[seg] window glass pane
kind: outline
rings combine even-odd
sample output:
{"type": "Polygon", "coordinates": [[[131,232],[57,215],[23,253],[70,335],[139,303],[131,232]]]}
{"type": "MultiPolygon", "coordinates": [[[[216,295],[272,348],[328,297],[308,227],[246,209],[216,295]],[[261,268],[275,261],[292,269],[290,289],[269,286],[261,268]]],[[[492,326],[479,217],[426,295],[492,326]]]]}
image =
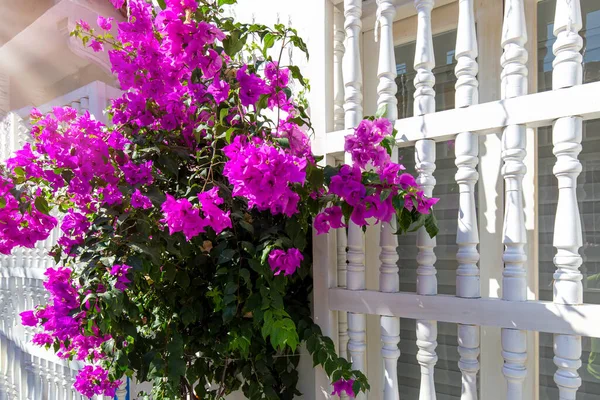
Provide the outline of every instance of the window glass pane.
{"type": "MultiPolygon", "coordinates": [[[[436,81],[435,87],[436,95],[436,110],[439,111],[454,108],[454,95],[455,91],[454,87],[456,80],[454,73],[454,69],[456,64],[454,57],[456,38],[456,31],[449,31],[433,37],[433,43],[436,65],[433,70],[436,81]]],[[[415,54],[415,42],[406,44],[395,47],[396,68],[398,76],[396,82],[398,86],[397,98],[398,100],[398,114],[399,118],[405,118],[413,116],[413,107],[414,85],[415,72],[413,67],[415,54]]]]}
{"type": "MultiPolygon", "coordinates": [[[[583,167],[582,173],[579,177],[577,194],[583,229],[583,246],[580,252],[583,258],[582,272],[584,289],[584,303],[600,304],[600,134],[600,120],[584,121],[582,151],[579,157],[583,167]]],[[[552,171],[556,160],[553,151],[551,126],[538,129],[538,138],[539,226],[539,295],[541,300],[551,301],[553,297],[553,274],[555,270],[553,260],[556,250],[553,246],[554,222],[558,198],[557,180],[552,171]]],[[[600,81],[600,0],[581,0],[583,27],[581,34],[584,39],[584,83],[600,81]]],[[[545,0],[538,4],[538,55],[539,91],[552,90],[552,63],[554,59],[552,49],[555,39],[553,32],[553,23],[556,4],[556,0],[545,0]]],[[[583,366],[579,370],[583,383],[577,394],[577,400],[600,399],[600,358],[597,353],[600,349],[600,344],[597,339],[583,338],[584,351],[582,357],[583,366]]],[[[553,334],[540,333],[540,400],[558,399],[558,390],[553,380],[556,367],[553,362],[553,334]]]]}

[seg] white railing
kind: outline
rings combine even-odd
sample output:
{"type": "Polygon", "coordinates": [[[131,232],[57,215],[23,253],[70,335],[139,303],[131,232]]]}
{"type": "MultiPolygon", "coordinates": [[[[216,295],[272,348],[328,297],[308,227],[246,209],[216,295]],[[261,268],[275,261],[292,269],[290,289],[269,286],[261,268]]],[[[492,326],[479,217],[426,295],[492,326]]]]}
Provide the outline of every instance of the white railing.
{"type": "MultiPolygon", "coordinates": [[[[379,256],[379,291],[366,290],[365,263],[365,234],[353,224],[335,234],[315,237],[315,276],[330,285],[325,294],[315,294],[329,310],[338,312],[338,321],[333,317],[319,319],[326,332],[339,333],[340,354],[349,357],[355,368],[365,371],[367,355],[365,320],[368,314],[381,317],[381,358],[383,366],[383,384],[380,391],[360,396],[364,398],[399,400],[397,369],[399,333],[399,317],[416,319],[417,360],[420,365],[420,400],[436,399],[436,390],[433,375],[436,360],[437,321],[457,323],[459,366],[462,377],[462,400],[477,400],[481,326],[500,327],[503,372],[508,400],[528,400],[524,390],[528,352],[526,331],[553,332],[556,370],[554,380],[559,389],[559,399],[573,400],[581,383],[577,370],[581,365],[581,336],[600,338],[600,305],[583,304],[581,264],[582,231],[577,201],[577,178],[582,168],[577,156],[582,150],[582,121],[600,117],[600,102],[594,100],[600,92],[600,83],[582,84],[582,20],[579,0],[556,0],[553,91],[527,95],[527,39],[524,0],[506,0],[501,46],[504,50],[501,76],[502,100],[478,104],[478,54],[473,0],[460,0],[456,49],[456,109],[435,113],[434,63],[431,21],[433,0],[414,0],[418,19],[415,58],[414,118],[396,120],[396,70],[393,38],[394,0],[377,0],[377,20],[375,37],[379,37],[378,106],[385,104],[398,132],[397,146],[414,146],[418,180],[427,194],[435,196],[435,142],[455,140],[456,183],[459,187],[459,203],[456,264],[456,296],[437,295],[435,240],[420,231],[417,237],[417,293],[399,292],[396,240],[391,233],[393,227],[383,225],[380,230],[379,256]],[[553,125],[555,164],[554,173],[558,180],[559,196],[554,237],[555,257],[554,302],[527,301],[527,249],[523,197],[523,178],[529,174],[525,165],[527,128],[553,125]],[[480,291],[478,222],[475,204],[475,187],[478,181],[478,136],[502,130],[502,155],[505,192],[502,299],[482,299],[480,291]],[[330,265],[338,265],[334,275],[330,265]]],[[[334,38],[334,126],[338,129],[342,105],[345,112],[345,130],[320,134],[313,150],[332,164],[349,158],[344,153],[344,138],[362,119],[362,82],[360,49],[362,0],[344,0],[345,35],[336,27],[334,38]],[[337,68],[342,54],[344,69],[337,68]]],[[[316,315],[328,315],[320,311],[316,315]]]]}

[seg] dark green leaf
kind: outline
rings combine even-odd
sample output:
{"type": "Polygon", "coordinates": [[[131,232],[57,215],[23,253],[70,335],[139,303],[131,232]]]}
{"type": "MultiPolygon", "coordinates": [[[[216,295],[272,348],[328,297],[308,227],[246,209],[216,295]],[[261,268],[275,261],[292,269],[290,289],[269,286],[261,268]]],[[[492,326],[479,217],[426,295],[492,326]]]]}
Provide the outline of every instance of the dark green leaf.
{"type": "Polygon", "coordinates": [[[47,215],[50,213],[50,209],[48,204],[45,198],[38,196],[35,200],[35,205],[36,209],[42,213],[47,215]]]}
{"type": "Polygon", "coordinates": [[[228,55],[231,57],[235,56],[243,47],[245,44],[247,39],[247,35],[242,33],[239,31],[234,31],[229,33],[229,35],[223,42],[223,46],[226,53],[228,55]]]}

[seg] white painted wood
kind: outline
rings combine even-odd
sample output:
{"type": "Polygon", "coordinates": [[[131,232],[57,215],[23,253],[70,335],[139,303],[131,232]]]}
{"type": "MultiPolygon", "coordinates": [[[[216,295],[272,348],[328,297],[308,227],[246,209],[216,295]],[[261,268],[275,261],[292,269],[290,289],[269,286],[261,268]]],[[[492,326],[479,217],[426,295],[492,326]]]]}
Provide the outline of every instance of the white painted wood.
{"type": "MultiPolygon", "coordinates": [[[[459,207],[457,237],[457,244],[459,248],[457,255],[458,264],[456,285],[458,297],[480,297],[480,289],[479,270],[477,266],[479,255],[477,248],[479,238],[475,202],[475,186],[479,177],[477,170],[478,156],[478,136],[471,132],[464,132],[457,135],[455,143],[455,149],[457,172],[455,178],[459,186],[459,207]]],[[[461,0],[459,24],[457,35],[456,54],[457,64],[455,72],[458,79],[456,85],[456,108],[471,106],[478,103],[478,83],[477,79],[478,65],[476,60],[477,54],[477,41],[475,35],[475,22],[473,12],[473,0],[461,0]]]]}
{"type": "MultiPolygon", "coordinates": [[[[344,66],[343,73],[345,92],[345,101],[344,105],[345,117],[345,128],[350,129],[356,127],[362,119],[362,77],[360,52],[362,4],[361,0],[344,0],[344,9],[346,38],[346,51],[344,55],[344,66]]],[[[360,291],[366,288],[365,276],[365,264],[364,235],[361,228],[350,221],[348,225],[347,256],[347,286],[349,290],[360,291]]],[[[348,313],[348,352],[354,368],[366,373],[366,314],[348,313]]],[[[366,399],[366,395],[362,393],[356,397],[361,400],[366,399]]],[[[346,163],[351,162],[348,155],[346,155],[346,163]]]]}
{"type": "Polygon", "coordinates": [[[465,107],[478,104],[479,100],[478,90],[479,84],[477,78],[479,67],[477,61],[478,51],[474,11],[473,6],[473,0],[459,0],[459,15],[455,56],[457,63],[455,70],[457,81],[455,85],[455,103],[457,108],[465,107]]]}
{"type": "Polygon", "coordinates": [[[435,112],[435,92],[434,90],[435,78],[432,70],[435,66],[435,61],[433,49],[431,18],[431,12],[434,5],[434,0],[415,0],[418,22],[414,66],[416,73],[414,81],[415,86],[414,101],[414,115],[417,116],[435,112]]]}
{"type": "Polygon", "coordinates": [[[336,8],[334,8],[334,47],[333,51],[334,57],[334,70],[333,74],[334,84],[334,130],[340,130],[344,128],[344,99],[345,95],[343,75],[343,60],[345,49],[344,42],[345,38],[344,21],[344,15],[336,8]]]}
{"type": "MultiPolygon", "coordinates": [[[[556,161],[553,172],[558,181],[559,194],[555,221],[553,246],[558,250],[553,260],[556,267],[553,286],[553,301],[559,304],[583,304],[582,274],[579,270],[583,262],[579,252],[583,242],[581,220],[577,199],[577,179],[583,168],[577,157],[582,149],[581,145],[583,124],[581,116],[559,118],[553,125],[553,142],[556,161]]],[[[554,34],[557,38],[553,48],[555,58],[553,62],[553,90],[582,84],[583,74],[581,50],[583,46],[583,40],[579,33],[582,27],[581,7],[579,0],[557,0],[554,27],[554,34]]],[[[554,335],[554,363],[558,369],[553,378],[559,390],[559,400],[575,400],[577,392],[582,382],[577,370],[581,367],[581,337],[572,335],[554,335]]]]}
{"type": "Polygon", "coordinates": [[[356,127],[363,118],[362,99],[362,76],[360,50],[361,33],[362,25],[361,19],[362,13],[362,0],[344,0],[344,11],[345,21],[344,25],[346,34],[346,51],[343,58],[343,75],[345,91],[345,101],[344,105],[345,115],[345,129],[356,127]]]}
{"type": "Polygon", "coordinates": [[[573,305],[564,305],[543,301],[511,302],[492,298],[471,299],[445,295],[429,296],[405,292],[389,293],[367,290],[359,292],[335,288],[329,290],[329,300],[331,309],[366,314],[390,316],[413,319],[423,319],[470,325],[491,326],[563,334],[574,334],[583,336],[600,338],[600,305],[591,304],[573,305]]]}
{"type": "MultiPolygon", "coordinates": [[[[337,244],[337,283],[338,287],[345,288],[347,287],[347,260],[346,256],[347,246],[347,235],[346,228],[341,228],[336,230],[337,244]]],[[[343,358],[347,359],[348,331],[347,332],[348,327],[347,312],[339,312],[338,315],[339,349],[339,355],[343,358]]]]}
{"type": "MultiPolygon", "coordinates": [[[[378,84],[377,88],[378,96],[378,108],[386,105],[387,109],[385,117],[393,122],[398,118],[396,97],[397,87],[395,81],[396,75],[393,35],[393,22],[396,11],[392,0],[377,0],[377,24],[380,29],[380,35],[376,27],[376,37],[379,41],[378,84]]],[[[381,329],[382,354],[384,366],[383,389],[383,400],[399,400],[399,389],[397,368],[400,351],[398,346],[400,339],[400,322],[398,317],[382,316],[380,321],[381,329]]],[[[380,233],[380,261],[379,290],[383,292],[399,292],[399,278],[398,263],[399,257],[397,251],[398,241],[395,233],[395,222],[382,223],[380,233]]],[[[398,156],[397,150],[395,148],[392,153],[392,159],[396,160],[398,156]]]]}
{"type": "MultiPolygon", "coordinates": [[[[414,99],[414,115],[419,116],[435,112],[435,78],[432,70],[435,66],[433,47],[431,20],[431,12],[434,4],[434,0],[415,0],[418,22],[414,66],[416,73],[414,81],[415,88],[414,99]]],[[[435,400],[434,367],[438,359],[435,349],[437,345],[437,321],[420,319],[416,321],[417,348],[418,346],[417,359],[421,369],[421,378],[419,400],[435,400]]],[[[421,295],[437,295],[437,282],[435,265],[436,257],[433,249],[436,244],[435,238],[431,239],[425,229],[421,228],[417,233],[417,246],[418,250],[417,261],[417,293],[421,295]]],[[[423,189],[426,196],[431,196],[436,182],[433,173],[435,169],[435,142],[431,140],[418,140],[415,144],[415,166],[418,174],[417,182],[423,189]]]]}
{"type": "Polygon", "coordinates": [[[124,400],[126,399],[127,391],[127,386],[128,378],[123,376],[122,381],[123,381],[119,388],[117,389],[116,394],[116,400],[124,400]]]}
{"type": "MultiPolygon", "coordinates": [[[[526,236],[522,181],[526,171],[524,160],[526,153],[526,125],[509,125],[504,128],[502,142],[502,158],[504,162],[502,173],[505,183],[505,213],[503,233],[505,249],[503,256],[505,267],[503,272],[502,291],[504,301],[527,301],[527,284],[525,264],[527,260],[526,245],[526,236]]],[[[505,0],[505,9],[502,40],[504,52],[501,59],[502,71],[501,93],[503,98],[511,98],[527,94],[527,51],[524,46],[527,41],[527,35],[523,0],[505,0]]],[[[504,362],[503,373],[507,382],[507,400],[523,400],[524,384],[527,373],[526,363],[527,359],[527,337],[525,331],[513,329],[502,329],[501,336],[504,362]]]]}
{"type": "MultiPolygon", "coordinates": [[[[315,323],[319,325],[323,333],[333,339],[334,343],[338,349],[338,324],[334,310],[329,304],[328,290],[337,286],[337,262],[335,257],[336,251],[336,246],[335,233],[332,231],[329,233],[317,236],[315,231],[313,234],[313,280],[314,284],[313,297],[315,306],[313,312],[315,323]]],[[[332,392],[331,382],[325,372],[322,368],[315,368],[315,375],[314,392],[311,398],[320,399],[329,399],[332,392]]],[[[327,157],[321,161],[321,165],[334,165],[335,160],[331,157],[327,157]]]]}
{"type": "MultiPolygon", "coordinates": [[[[600,81],[554,91],[549,91],[484,103],[465,108],[453,109],[420,116],[397,120],[394,125],[395,129],[399,132],[397,139],[398,145],[402,147],[413,145],[418,139],[434,139],[439,142],[453,139],[459,133],[469,131],[478,133],[479,135],[495,133],[508,125],[515,125],[524,124],[530,127],[538,127],[551,125],[556,119],[576,115],[581,116],[584,121],[600,118],[600,103],[591,101],[600,91],[600,81]]],[[[315,154],[342,152],[344,147],[344,136],[350,134],[349,130],[330,132],[323,136],[314,148],[315,154]]]]}
{"type": "MultiPolygon", "coordinates": [[[[418,265],[417,272],[417,293],[423,295],[437,295],[437,281],[435,265],[436,259],[434,251],[437,239],[431,238],[423,227],[417,232],[417,246],[418,250],[417,261],[418,265]]],[[[418,140],[415,145],[415,167],[418,174],[416,180],[423,190],[424,194],[429,197],[433,197],[433,191],[436,181],[433,175],[435,168],[436,150],[435,141],[431,140],[418,140]]]]}
{"type": "MultiPolygon", "coordinates": [[[[477,135],[471,132],[462,132],[455,139],[455,151],[457,171],[455,178],[459,186],[459,205],[457,235],[458,252],[456,257],[458,262],[456,282],[456,293],[458,297],[473,298],[480,298],[480,279],[478,266],[479,256],[477,248],[479,240],[475,201],[475,187],[479,176],[477,170],[479,144],[477,135]]],[[[457,64],[455,71],[457,77],[455,99],[455,106],[458,108],[471,106],[478,103],[478,64],[476,60],[478,54],[473,5],[473,0],[459,0],[459,20],[457,32],[456,54],[457,64]]],[[[460,360],[458,364],[462,374],[462,383],[461,400],[477,400],[477,373],[479,369],[479,327],[475,325],[467,325],[459,324],[457,328],[460,360]]]]}
{"type": "Polygon", "coordinates": [[[478,400],[477,383],[477,374],[480,368],[478,357],[480,353],[480,337],[479,326],[458,324],[458,350],[460,359],[458,364],[462,374],[462,385],[461,400],[478,400]]]}

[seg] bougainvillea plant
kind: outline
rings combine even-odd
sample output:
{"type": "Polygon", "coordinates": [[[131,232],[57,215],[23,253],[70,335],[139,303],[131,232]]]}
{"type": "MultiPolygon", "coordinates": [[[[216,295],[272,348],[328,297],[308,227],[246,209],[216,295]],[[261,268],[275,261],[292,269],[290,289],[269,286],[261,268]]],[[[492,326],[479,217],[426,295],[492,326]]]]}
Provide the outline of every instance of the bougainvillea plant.
{"type": "MultiPolygon", "coordinates": [[[[291,45],[306,53],[306,46],[293,28],[241,24],[222,16],[222,6],[235,0],[166,0],[155,7],[143,0],[129,0],[127,21],[118,24],[118,35],[111,35],[113,20],[99,17],[97,31],[81,20],[73,34],[96,51],[109,51],[112,68],[125,94],[113,100],[107,111],[111,123],[106,125],[71,108],[57,108],[45,115],[33,110],[32,141],[0,167],[0,252],[8,254],[16,247],[32,247],[58,225],[62,234],[52,252],[57,266],[46,271],[49,302],[21,315],[23,324],[37,328],[33,343],[53,349],[59,357],[83,362],[74,387],[84,395],[113,395],[123,376],[153,382],[153,399],[219,399],[239,389],[250,399],[291,399],[297,391],[299,345],[304,342],[316,365],[322,366],[332,381],[333,392],[352,395],[369,389],[365,376],[336,354],[333,342],[310,319],[312,229],[320,235],[353,223],[363,227],[383,221],[394,223],[399,234],[422,227],[434,236],[437,229],[431,210],[437,199],[426,198],[411,175],[390,157],[395,135],[390,121],[382,118],[365,119],[346,140],[346,151],[352,155],[352,166],[322,167],[310,150],[310,121],[303,104],[293,93],[308,85],[295,65],[282,65],[281,53],[291,45]],[[249,63],[248,51],[256,52],[249,63]]],[[[116,7],[123,7],[123,0],[111,0],[116,7]]]]}

